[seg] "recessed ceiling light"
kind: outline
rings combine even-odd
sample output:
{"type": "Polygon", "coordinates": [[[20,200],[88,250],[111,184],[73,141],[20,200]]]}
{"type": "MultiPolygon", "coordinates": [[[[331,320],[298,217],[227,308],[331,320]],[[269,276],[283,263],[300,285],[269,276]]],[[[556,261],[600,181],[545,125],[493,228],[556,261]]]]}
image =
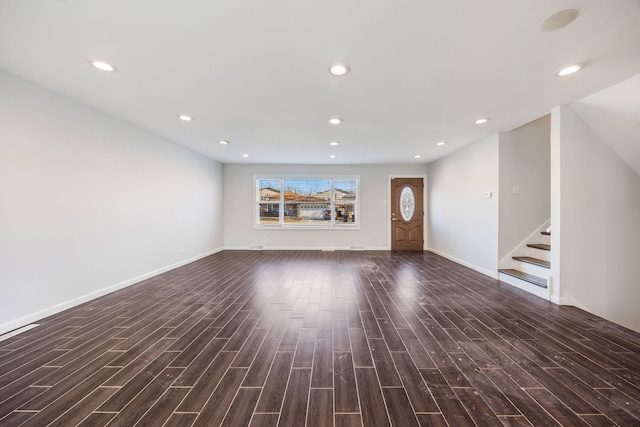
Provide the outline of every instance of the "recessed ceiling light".
{"type": "Polygon", "coordinates": [[[329,119],[329,123],[333,125],[336,125],[342,123],[343,120],[341,118],[335,117],[333,117],[329,119]]]}
{"type": "Polygon", "coordinates": [[[94,61],[90,61],[90,64],[97,69],[102,70],[100,71],[112,72],[116,71],[116,67],[104,61],[96,60],[92,60],[94,61]]]}
{"type": "Polygon", "coordinates": [[[446,142],[442,141],[440,141],[435,144],[438,146],[442,146],[446,144],[446,142]]]}
{"type": "Polygon", "coordinates": [[[248,158],[249,156],[249,154],[242,154],[243,159],[244,158],[248,158]]]}
{"type": "Polygon", "coordinates": [[[329,157],[332,159],[334,159],[338,156],[334,155],[331,155],[329,157]]]}
{"type": "Polygon", "coordinates": [[[475,121],[475,124],[483,124],[489,121],[489,119],[487,118],[480,118],[475,121]]]}
{"type": "Polygon", "coordinates": [[[331,141],[329,144],[333,146],[335,146],[339,145],[339,142],[337,141],[331,141]]]}
{"type": "Polygon", "coordinates": [[[218,140],[218,143],[224,145],[228,145],[229,143],[229,141],[225,140],[218,140]]]}
{"type": "Polygon", "coordinates": [[[330,66],[329,71],[332,75],[337,76],[341,76],[346,75],[350,71],[349,67],[345,64],[341,63],[335,63],[330,66]]]}
{"type": "Polygon", "coordinates": [[[179,117],[178,118],[183,121],[191,121],[193,120],[191,116],[182,114],[177,116],[179,117]]]}
{"type": "Polygon", "coordinates": [[[421,155],[414,155],[415,160],[416,159],[420,159],[421,157],[421,155]]]}
{"type": "Polygon", "coordinates": [[[559,76],[566,76],[574,73],[580,70],[584,67],[584,64],[573,64],[575,65],[568,66],[555,73],[559,76]]]}

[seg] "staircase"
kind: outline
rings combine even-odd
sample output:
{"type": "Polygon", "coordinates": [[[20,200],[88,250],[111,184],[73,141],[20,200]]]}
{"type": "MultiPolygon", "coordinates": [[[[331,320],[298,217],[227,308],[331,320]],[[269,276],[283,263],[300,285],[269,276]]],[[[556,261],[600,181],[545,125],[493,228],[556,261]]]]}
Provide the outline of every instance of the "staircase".
{"type": "Polygon", "coordinates": [[[551,255],[550,237],[551,233],[546,231],[542,231],[533,235],[528,239],[529,243],[524,243],[518,248],[506,259],[501,261],[499,271],[499,280],[507,283],[532,293],[546,299],[550,298],[550,253],[551,255]]]}

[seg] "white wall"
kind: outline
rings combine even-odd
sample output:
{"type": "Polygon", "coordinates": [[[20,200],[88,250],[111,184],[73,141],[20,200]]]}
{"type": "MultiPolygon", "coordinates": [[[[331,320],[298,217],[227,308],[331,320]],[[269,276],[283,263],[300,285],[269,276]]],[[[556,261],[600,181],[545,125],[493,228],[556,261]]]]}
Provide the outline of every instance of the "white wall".
{"type": "Polygon", "coordinates": [[[557,158],[552,165],[552,223],[554,228],[552,235],[552,263],[556,284],[560,289],[560,302],[578,306],[604,318],[640,332],[640,288],[638,281],[640,270],[638,259],[640,252],[640,177],[593,132],[569,106],[561,106],[552,110],[552,151],[557,158]]]}
{"type": "Polygon", "coordinates": [[[493,277],[497,276],[498,248],[498,135],[494,135],[435,162],[428,164],[428,244],[430,249],[439,254],[493,277]],[[484,197],[487,192],[493,193],[491,198],[484,197]]]}
{"type": "Polygon", "coordinates": [[[550,219],[550,115],[543,117],[511,131],[499,134],[499,232],[498,255],[501,260],[534,231],[550,219]],[[518,187],[519,194],[514,194],[514,186],[518,187]]]}
{"type": "Polygon", "coordinates": [[[245,249],[251,246],[263,246],[268,249],[348,249],[352,246],[363,246],[368,249],[390,249],[390,206],[382,203],[389,198],[389,175],[426,177],[426,164],[400,165],[288,165],[224,164],[224,197],[225,249],[245,249]],[[254,229],[254,175],[274,175],[304,176],[360,175],[360,230],[344,230],[254,229]]]}
{"type": "Polygon", "coordinates": [[[142,130],[4,72],[0,71],[0,333],[4,332],[120,287],[223,247],[222,200],[222,165],[142,130]]]}
{"type": "Polygon", "coordinates": [[[640,174],[640,145],[639,141],[640,129],[640,73],[630,78],[586,97],[571,104],[571,107],[600,138],[604,142],[638,174],[640,174]]]}

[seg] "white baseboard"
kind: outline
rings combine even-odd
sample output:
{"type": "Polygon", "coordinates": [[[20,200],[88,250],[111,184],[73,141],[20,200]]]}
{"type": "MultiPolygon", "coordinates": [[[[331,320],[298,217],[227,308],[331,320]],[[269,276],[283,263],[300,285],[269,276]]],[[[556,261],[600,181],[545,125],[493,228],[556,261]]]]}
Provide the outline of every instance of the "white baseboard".
{"type": "Polygon", "coordinates": [[[222,247],[196,256],[144,274],[87,294],[19,318],[0,325],[0,335],[39,320],[100,297],[169,271],[222,251],[222,247]]]}
{"type": "Polygon", "coordinates": [[[0,335],[0,341],[3,341],[12,337],[18,335],[31,329],[35,328],[39,326],[39,324],[35,324],[33,323],[14,330],[5,334],[0,335]]]}
{"type": "Polygon", "coordinates": [[[565,297],[561,297],[556,294],[556,286],[554,282],[553,278],[551,278],[552,287],[551,294],[549,300],[553,303],[559,305],[570,305],[578,307],[584,309],[583,306],[572,298],[565,297]]]}
{"type": "MultiPolygon", "coordinates": [[[[560,305],[568,305],[573,306],[585,311],[598,315],[592,310],[591,310],[579,301],[574,298],[563,298],[561,299],[560,300],[560,305]]],[[[606,320],[610,320],[609,318],[606,320]]]]}
{"type": "Polygon", "coordinates": [[[454,257],[450,255],[437,250],[432,248],[428,248],[427,250],[445,258],[462,265],[485,275],[494,279],[498,279],[498,275],[497,271],[490,271],[485,269],[481,267],[476,266],[465,261],[454,257]]]}
{"type": "Polygon", "coordinates": [[[369,251],[389,251],[391,248],[383,247],[367,246],[363,248],[354,249],[350,246],[346,247],[330,247],[308,246],[267,246],[261,245],[260,250],[253,246],[225,246],[223,250],[256,250],[275,251],[279,250],[286,251],[293,251],[297,250],[304,251],[369,251]]]}

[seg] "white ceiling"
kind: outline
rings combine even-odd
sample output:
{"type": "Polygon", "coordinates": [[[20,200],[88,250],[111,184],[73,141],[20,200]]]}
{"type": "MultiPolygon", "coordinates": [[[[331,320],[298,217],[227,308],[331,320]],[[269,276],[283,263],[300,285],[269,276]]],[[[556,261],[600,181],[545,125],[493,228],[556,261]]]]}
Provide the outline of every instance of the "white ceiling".
{"type": "Polygon", "coordinates": [[[640,73],[640,2],[636,0],[397,0],[272,0],[268,1],[218,0],[1,0],[0,5],[0,64],[1,68],[226,163],[364,163],[429,162],[494,133],[510,130],[548,113],[552,107],[574,101],[640,73]],[[549,15],[567,8],[579,9],[581,15],[569,26],[553,32],[543,32],[538,28],[549,15]],[[111,75],[94,69],[87,62],[95,57],[115,63],[119,71],[111,75]],[[326,70],[333,61],[345,61],[352,69],[345,77],[330,76],[326,70]],[[574,76],[559,78],[553,74],[561,68],[580,61],[587,66],[574,76]],[[333,115],[344,118],[344,124],[333,126],[326,121],[333,115]],[[190,124],[177,119],[181,112],[195,117],[190,124]],[[492,117],[484,126],[474,125],[475,118],[492,117]],[[217,139],[229,139],[229,146],[218,145],[217,139]],[[328,144],[334,138],[341,143],[336,149],[328,144]],[[434,146],[440,139],[448,142],[443,148],[434,146]]]}

